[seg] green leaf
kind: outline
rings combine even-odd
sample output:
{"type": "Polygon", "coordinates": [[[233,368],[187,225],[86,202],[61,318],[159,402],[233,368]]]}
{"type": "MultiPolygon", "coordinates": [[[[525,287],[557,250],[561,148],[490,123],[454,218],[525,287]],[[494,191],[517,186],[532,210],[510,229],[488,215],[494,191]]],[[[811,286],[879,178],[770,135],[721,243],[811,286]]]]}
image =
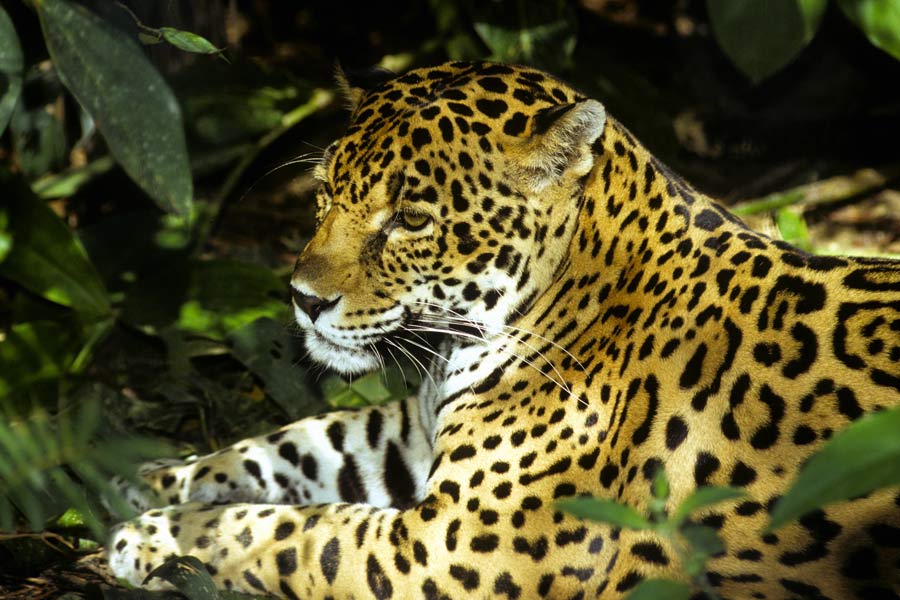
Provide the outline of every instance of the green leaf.
{"type": "Polygon", "coordinates": [[[659,468],[654,477],[652,484],[652,493],[654,498],[660,500],[665,500],[669,497],[670,491],[670,485],[664,470],[665,469],[659,468]]]}
{"type": "Polygon", "coordinates": [[[0,5],[0,135],[4,132],[18,100],[22,87],[24,62],[21,47],[12,22],[5,10],[0,5]]]}
{"type": "Polygon", "coordinates": [[[190,600],[217,600],[219,596],[214,582],[201,561],[194,556],[180,556],[167,561],[149,573],[144,580],[144,584],[154,578],[160,578],[172,584],[190,600]]]}
{"type": "Polygon", "coordinates": [[[771,531],[810,511],[834,502],[842,501],[886,487],[900,485],[900,407],[862,417],[828,441],[805,465],[788,491],[777,503],[772,512],[767,531],[771,531]]]}
{"type": "Polygon", "coordinates": [[[674,513],[673,520],[678,524],[698,510],[723,502],[735,499],[740,498],[746,495],[744,491],[740,489],[731,487],[720,487],[706,486],[698,489],[686,498],[679,506],[674,513]]]}
{"type": "Polygon", "coordinates": [[[643,581],[636,586],[632,592],[628,595],[626,600],[687,600],[690,596],[690,588],[686,584],[665,579],[651,579],[643,581]]]}
{"type": "Polygon", "coordinates": [[[227,333],[262,317],[284,320],[287,316],[286,285],[267,268],[260,265],[228,260],[192,261],[184,255],[174,255],[173,260],[160,263],[160,269],[140,277],[127,292],[122,308],[122,319],[150,334],[157,334],[167,327],[174,327],[187,332],[197,333],[218,341],[224,340],[227,333]]]}
{"type": "Polygon", "coordinates": [[[146,58],[139,46],[123,33],[81,6],[65,0],[40,0],[36,4],[47,46],[60,78],[96,122],[112,153],[132,179],[154,199],[163,210],[183,215],[190,215],[193,189],[179,107],[166,82],[146,58]]]}
{"type": "Polygon", "coordinates": [[[27,289],[53,302],[67,306],[92,317],[110,314],[110,304],[104,285],[78,240],[58,216],[42,201],[35,197],[29,189],[18,179],[0,169],[0,185],[8,203],[6,208],[13,239],[12,247],[4,261],[0,265],[0,275],[15,281],[27,289]]]}
{"type": "Polygon", "coordinates": [[[223,52],[206,39],[194,33],[169,27],[162,27],[157,30],[162,34],[162,38],[170,44],[184,51],[202,54],[217,54],[223,52]]]}
{"type": "Polygon", "coordinates": [[[0,399],[35,385],[36,383],[58,379],[66,373],[78,349],[79,341],[73,327],[45,321],[16,324],[9,328],[0,346],[0,399]]]}
{"type": "Polygon", "coordinates": [[[259,136],[278,128],[288,113],[312,99],[314,88],[285,71],[246,63],[228,67],[220,62],[211,65],[198,62],[177,75],[174,84],[179,93],[187,129],[201,140],[216,147],[240,141],[257,140],[259,136]]]}
{"type": "Polygon", "coordinates": [[[473,27],[483,42],[491,51],[491,59],[504,61],[534,63],[558,67],[565,65],[574,51],[576,40],[577,18],[569,3],[557,1],[519,3],[516,10],[511,10],[507,4],[496,2],[473,3],[470,7],[474,20],[473,27]]]}
{"type": "Polygon", "coordinates": [[[0,206],[0,263],[2,263],[10,251],[12,247],[13,238],[12,233],[9,228],[9,216],[7,211],[4,207],[0,206]]]}
{"type": "Polygon", "coordinates": [[[285,412],[291,419],[298,419],[321,411],[326,407],[306,383],[304,379],[304,373],[297,365],[303,354],[303,346],[299,339],[289,334],[284,325],[270,318],[261,318],[231,332],[227,338],[232,346],[232,355],[263,381],[266,392],[285,412]]]}
{"type": "Polygon", "coordinates": [[[681,528],[680,533],[688,542],[691,546],[693,551],[707,556],[711,556],[722,552],[725,548],[723,542],[718,536],[715,530],[708,526],[702,525],[687,525],[681,528]]]}
{"type": "Polygon", "coordinates": [[[900,61],[900,4],[895,0],[838,0],[838,5],[847,17],[860,28],[872,44],[900,61]]]}
{"type": "Polygon", "coordinates": [[[805,250],[809,250],[811,246],[807,226],[803,215],[788,207],[784,207],[776,212],[776,226],[783,240],[791,244],[799,247],[805,250]]]}
{"type": "Polygon", "coordinates": [[[181,307],[176,326],[184,330],[198,332],[220,340],[230,331],[248,324],[262,317],[282,319],[286,316],[288,309],[285,284],[268,269],[260,265],[224,260],[198,261],[192,264],[191,282],[187,300],[181,307]]]}
{"type": "Polygon", "coordinates": [[[817,30],[827,4],[826,0],[781,0],[771,1],[749,0],[707,0],[707,8],[713,33],[721,48],[738,69],[756,83],[771,75],[789,63],[809,42],[817,30]]]}
{"type": "Polygon", "coordinates": [[[651,523],[629,506],[603,499],[593,498],[575,498],[561,501],[556,504],[559,509],[581,518],[593,521],[602,522],[621,527],[638,530],[651,529],[651,523]]]}
{"type": "Polygon", "coordinates": [[[370,404],[381,404],[391,399],[393,395],[390,389],[387,387],[385,377],[382,371],[376,371],[354,380],[349,386],[360,395],[370,404]]]}

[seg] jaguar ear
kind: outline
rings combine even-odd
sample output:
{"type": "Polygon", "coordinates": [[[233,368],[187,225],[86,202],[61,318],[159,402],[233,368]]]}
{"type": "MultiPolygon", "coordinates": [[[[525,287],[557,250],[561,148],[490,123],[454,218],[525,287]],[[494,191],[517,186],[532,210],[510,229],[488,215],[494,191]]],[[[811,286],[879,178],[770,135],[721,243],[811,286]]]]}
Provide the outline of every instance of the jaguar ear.
{"type": "Polygon", "coordinates": [[[337,62],[335,68],[335,75],[336,83],[347,103],[349,111],[355,110],[367,93],[382,83],[394,78],[396,74],[391,71],[379,67],[363,70],[346,70],[337,62]]]}
{"type": "Polygon", "coordinates": [[[592,99],[588,99],[577,102],[551,107],[540,112],[532,119],[530,135],[515,151],[523,183],[536,193],[565,176],[581,177],[589,173],[593,165],[592,145],[602,135],[606,122],[606,113],[602,104],[592,99]]]}

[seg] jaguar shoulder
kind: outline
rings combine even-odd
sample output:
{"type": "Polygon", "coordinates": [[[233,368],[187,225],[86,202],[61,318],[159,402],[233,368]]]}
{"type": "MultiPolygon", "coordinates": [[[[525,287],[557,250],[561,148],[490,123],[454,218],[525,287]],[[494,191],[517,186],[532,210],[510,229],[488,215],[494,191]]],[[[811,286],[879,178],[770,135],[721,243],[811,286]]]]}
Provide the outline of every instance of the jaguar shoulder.
{"type": "Polygon", "coordinates": [[[313,358],[344,373],[374,369],[390,353],[406,354],[429,370],[417,395],[392,404],[307,419],[191,462],[150,469],[148,484],[171,505],[119,526],[109,546],[113,571],[136,583],[170,555],[198,555],[220,586],[304,598],[504,597],[513,598],[621,598],[643,578],[679,575],[677,554],[664,539],[580,521],[555,509],[556,500],[584,493],[645,507],[655,470],[663,466],[670,478],[672,507],[700,485],[743,486],[749,497],[705,512],[699,520],[717,530],[728,549],[710,562],[709,580],[722,598],[897,598],[900,498],[895,488],[815,511],[774,534],[760,535],[768,511],[819,443],[865,413],[897,405],[900,398],[900,262],[813,256],[752,231],[662,165],[595,101],[545,73],[528,68],[486,63],[453,63],[374,81],[366,90],[343,81],[355,106],[348,132],[329,148],[319,166],[318,231],[298,259],[291,284],[295,313],[313,358]]]}

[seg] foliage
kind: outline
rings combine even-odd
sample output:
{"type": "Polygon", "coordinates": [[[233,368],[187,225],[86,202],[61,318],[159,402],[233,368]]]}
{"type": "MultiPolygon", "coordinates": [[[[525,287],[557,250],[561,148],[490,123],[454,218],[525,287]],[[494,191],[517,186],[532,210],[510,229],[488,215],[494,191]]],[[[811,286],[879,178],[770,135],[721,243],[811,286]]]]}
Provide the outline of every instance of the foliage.
{"type": "MultiPolygon", "coordinates": [[[[0,459],[0,530],[14,529],[21,514],[32,528],[41,529],[48,516],[74,506],[96,536],[103,530],[97,496],[118,509],[122,504],[105,482],[113,474],[132,477],[139,460],[162,455],[163,447],[142,437],[109,435],[109,429],[135,426],[199,428],[204,450],[219,445],[206,411],[226,414],[216,421],[233,420],[234,431],[248,434],[247,422],[256,422],[260,432],[328,406],[297,365],[303,351],[298,340],[282,328],[288,317],[284,278],[264,265],[237,260],[200,257],[205,226],[189,219],[199,209],[208,220],[214,220],[223,198],[193,197],[192,169],[219,167],[243,156],[230,177],[232,187],[264,145],[245,142],[261,130],[239,131],[232,122],[228,143],[241,143],[223,158],[216,148],[212,160],[196,154],[189,163],[181,111],[170,87],[128,33],[70,0],[41,0],[34,3],[58,85],[47,87],[47,76],[33,79],[8,14],[0,8],[0,130],[9,125],[19,173],[0,163],[0,184],[5,194],[0,209],[0,298],[9,298],[0,313],[0,407],[9,416],[0,423],[0,444],[9,454],[0,459]],[[136,207],[127,207],[75,232],[60,215],[66,204],[52,206],[40,197],[75,196],[113,169],[112,157],[168,216],[149,206],[134,192],[136,207]],[[68,151],[76,151],[66,133],[74,124],[82,130],[76,146],[90,150],[96,159],[62,173],[48,173],[68,151]],[[67,91],[78,100],[73,119],[45,107],[59,105],[67,91]],[[245,408],[223,412],[217,408],[243,398],[245,408]],[[107,411],[96,410],[99,396],[108,398],[107,411]],[[276,418],[247,417],[251,413],[269,414],[274,406],[276,418]],[[169,405],[158,405],[146,399],[165,399],[169,405]],[[47,103],[32,107],[35,96],[47,103]]],[[[268,129],[282,131],[326,106],[330,96],[316,95],[310,85],[296,84],[286,104],[267,108],[277,116],[268,129]]],[[[202,38],[173,28],[158,29],[172,44],[203,52],[202,38]]],[[[230,119],[222,111],[204,111],[208,131],[216,114],[223,123],[230,119]]]]}
{"type": "Polygon", "coordinates": [[[192,185],[179,107],[168,85],[135,44],[122,33],[86,9],[67,0],[39,0],[36,4],[47,47],[60,80],[74,95],[102,132],[111,152],[127,173],[165,210],[186,216],[191,213],[192,185]],[[114,55],[117,60],[107,60],[114,55]]]}
{"type": "MultiPolygon", "coordinates": [[[[667,541],[675,550],[680,560],[681,569],[685,576],[709,598],[717,598],[706,576],[705,564],[709,558],[724,551],[724,544],[713,528],[697,524],[690,519],[697,512],[721,503],[735,500],[744,496],[744,492],[738,488],[708,486],[699,488],[682,501],[669,516],[666,510],[670,492],[668,480],[664,471],[659,468],[652,483],[647,516],[642,515],[629,506],[605,499],[581,497],[558,502],[557,506],[564,511],[582,518],[638,531],[652,531],[667,541]]],[[[640,583],[628,596],[628,600],[651,600],[659,598],[687,599],[691,593],[690,587],[683,582],[661,579],[650,579],[640,583]]]]}
{"type": "MultiPolygon", "coordinates": [[[[740,71],[756,83],[774,74],[794,59],[812,40],[821,22],[827,6],[827,0],[786,0],[774,2],[761,2],[757,0],[707,0],[707,7],[713,32],[722,49],[740,71]]],[[[834,0],[842,11],[868,38],[876,46],[900,60],[900,4],[893,0],[834,0]]]]}
{"type": "Polygon", "coordinates": [[[808,512],[831,503],[858,497],[883,488],[900,485],[900,407],[864,416],[834,436],[807,462],[787,492],[776,504],[771,514],[768,530],[776,529],[808,512]]]}
{"type": "Polygon", "coordinates": [[[133,515],[134,511],[115,494],[108,481],[113,474],[124,474],[135,480],[133,467],[138,461],[167,454],[166,446],[157,441],[142,437],[100,436],[101,406],[97,399],[86,402],[75,414],[63,413],[53,418],[37,410],[26,420],[0,421],[0,530],[12,530],[14,522],[14,508],[24,514],[33,529],[41,529],[50,516],[64,513],[68,507],[74,507],[80,514],[86,526],[97,536],[101,536],[104,529],[95,509],[97,496],[104,499],[121,515],[133,515]]]}
{"type": "Polygon", "coordinates": [[[22,51],[13,24],[8,15],[0,5],[0,79],[0,83],[4,87],[0,87],[0,133],[6,128],[21,90],[22,82],[22,73],[24,65],[22,51]]]}

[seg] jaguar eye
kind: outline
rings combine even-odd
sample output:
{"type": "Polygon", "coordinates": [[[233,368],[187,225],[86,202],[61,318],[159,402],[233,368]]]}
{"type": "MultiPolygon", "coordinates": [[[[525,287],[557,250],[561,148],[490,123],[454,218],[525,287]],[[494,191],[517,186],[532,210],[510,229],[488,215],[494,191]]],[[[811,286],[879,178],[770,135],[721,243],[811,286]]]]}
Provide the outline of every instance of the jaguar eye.
{"type": "Polygon", "coordinates": [[[418,231],[423,229],[431,221],[431,217],[426,214],[408,211],[401,211],[400,217],[403,227],[409,231],[418,231]]]}

